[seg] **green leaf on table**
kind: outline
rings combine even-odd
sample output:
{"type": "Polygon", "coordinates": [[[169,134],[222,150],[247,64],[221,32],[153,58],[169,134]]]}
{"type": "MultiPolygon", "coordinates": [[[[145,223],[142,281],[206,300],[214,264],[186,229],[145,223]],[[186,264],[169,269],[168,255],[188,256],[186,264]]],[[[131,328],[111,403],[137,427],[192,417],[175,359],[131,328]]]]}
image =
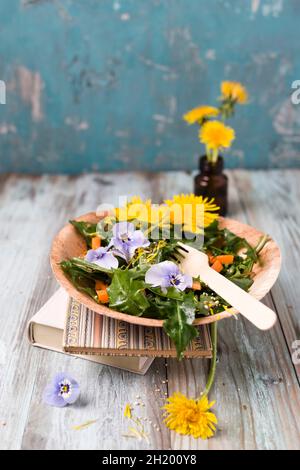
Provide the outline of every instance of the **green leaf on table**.
{"type": "Polygon", "coordinates": [[[149,308],[150,304],[145,293],[145,285],[144,281],[135,279],[136,272],[131,274],[131,270],[114,270],[112,281],[108,288],[109,302],[109,306],[112,308],[122,312],[137,316],[141,316],[149,308]]]}

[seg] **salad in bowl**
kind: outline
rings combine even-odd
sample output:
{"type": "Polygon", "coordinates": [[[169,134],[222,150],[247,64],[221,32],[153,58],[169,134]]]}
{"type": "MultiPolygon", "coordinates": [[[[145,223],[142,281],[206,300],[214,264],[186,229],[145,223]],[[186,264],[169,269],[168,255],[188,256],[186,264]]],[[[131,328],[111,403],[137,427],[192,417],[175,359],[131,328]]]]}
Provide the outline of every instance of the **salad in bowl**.
{"type": "Polygon", "coordinates": [[[158,321],[173,341],[176,347],[178,358],[182,357],[188,344],[197,334],[196,322],[208,317],[215,318],[229,310],[230,306],[203,283],[201,277],[193,278],[182,272],[178,263],[177,243],[182,241],[206,253],[211,267],[245,290],[249,290],[254,282],[255,268],[259,263],[261,253],[268,241],[268,236],[261,234],[254,246],[244,237],[232,232],[218,215],[218,209],[213,200],[204,199],[200,196],[180,194],[159,205],[152,204],[150,200],[143,201],[138,197],[134,197],[123,206],[104,213],[101,217],[94,221],[86,220],[70,220],[71,224],[83,242],[78,255],[59,260],[59,269],[76,290],[91,300],[95,306],[100,305],[113,312],[121,312],[131,318],[136,317],[158,321]]]}

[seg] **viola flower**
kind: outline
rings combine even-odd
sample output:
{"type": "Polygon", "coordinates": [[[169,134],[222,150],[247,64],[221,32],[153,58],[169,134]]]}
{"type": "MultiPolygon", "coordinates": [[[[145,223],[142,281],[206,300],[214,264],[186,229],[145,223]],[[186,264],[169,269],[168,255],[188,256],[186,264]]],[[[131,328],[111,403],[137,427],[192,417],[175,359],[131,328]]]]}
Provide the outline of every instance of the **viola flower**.
{"type": "Polygon", "coordinates": [[[170,261],[164,261],[152,266],[146,273],[145,278],[145,282],[155,287],[161,287],[163,292],[166,292],[166,288],[170,287],[174,287],[179,290],[183,291],[187,288],[191,288],[193,281],[191,276],[182,273],[179,268],[176,264],[170,261]]]}
{"type": "Polygon", "coordinates": [[[113,249],[114,254],[121,257],[127,261],[127,263],[130,261],[134,254],[136,249],[149,246],[150,242],[149,241],[141,230],[135,230],[134,224],[126,222],[121,222],[114,225],[113,230],[113,236],[109,246],[114,246],[114,251],[113,249]]]}
{"type": "Polygon", "coordinates": [[[85,260],[91,263],[95,264],[99,266],[107,269],[118,268],[118,261],[115,257],[113,253],[108,251],[108,247],[100,247],[95,250],[92,249],[88,251],[85,257],[85,260]]]}
{"type": "Polygon", "coordinates": [[[69,404],[73,404],[79,396],[80,392],[79,384],[69,375],[65,373],[58,373],[49,385],[47,385],[43,393],[43,399],[45,403],[51,406],[59,407],[63,407],[69,404]]]}

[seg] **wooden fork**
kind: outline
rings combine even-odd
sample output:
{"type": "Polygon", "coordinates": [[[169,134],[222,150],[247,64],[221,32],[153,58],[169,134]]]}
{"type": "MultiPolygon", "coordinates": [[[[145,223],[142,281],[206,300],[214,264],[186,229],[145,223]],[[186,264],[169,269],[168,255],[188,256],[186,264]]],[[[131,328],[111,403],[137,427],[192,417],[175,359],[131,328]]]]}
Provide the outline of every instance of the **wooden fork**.
{"type": "Polygon", "coordinates": [[[179,242],[176,248],[180,251],[179,255],[177,259],[180,263],[180,267],[183,273],[187,274],[193,277],[198,277],[215,292],[257,327],[262,330],[267,330],[273,327],[276,322],[277,318],[276,314],[271,309],[229,280],[225,277],[214,270],[209,265],[208,258],[206,254],[184,244],[179,242]]]}

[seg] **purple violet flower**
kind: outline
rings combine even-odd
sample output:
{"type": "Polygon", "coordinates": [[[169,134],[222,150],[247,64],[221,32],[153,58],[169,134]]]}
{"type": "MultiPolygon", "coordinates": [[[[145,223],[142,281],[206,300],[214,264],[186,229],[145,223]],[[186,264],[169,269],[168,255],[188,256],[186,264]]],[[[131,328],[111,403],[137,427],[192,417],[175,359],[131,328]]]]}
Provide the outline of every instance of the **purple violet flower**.
{"type": "Polygon", "coordinates": [[[149,246],[150,242],[149,241],[141,230],[135,230],[134,224],[126,222],[121,222],[114,225],[113,230],[113,237],[109,245],[114,247],[114,254],[121,257],[125,259],[128,263],[133,256],[137,248],[149,246]]]}
{"type": "Polygon", "coordinates": [[[85,256],[85,260],[89,262],[97,265],[104,268],[109,269],[114,268],[118,268],[118,261],[113,254],[113,253],[108,251],[108,247],[100,247],[95,250],[89,250],[85,256]]]}
{"type": "Polygon", "coordinates": [[[47,404],[51,406],[59,407],[63,407],[69,404],[73,404],[79,396],[80,392],[79,384],[69,375],[65,373],[58,373],[53,379],[51,383],[47,385],[43,393],[43,401],[47,404]]]}
{"type": "Polygon", "coordinates": [[[176,264],[170,261],[164,261],[152,266],[146,273],[145,278],[145,282],[155,287],[161,286],[163,292],[166,292],[166,288],[170,287],[174,287],[179,290],[182,291],[187,288],[191,288],[193,280],[191,276],[182,273],[179,268],[176,264]]]}

